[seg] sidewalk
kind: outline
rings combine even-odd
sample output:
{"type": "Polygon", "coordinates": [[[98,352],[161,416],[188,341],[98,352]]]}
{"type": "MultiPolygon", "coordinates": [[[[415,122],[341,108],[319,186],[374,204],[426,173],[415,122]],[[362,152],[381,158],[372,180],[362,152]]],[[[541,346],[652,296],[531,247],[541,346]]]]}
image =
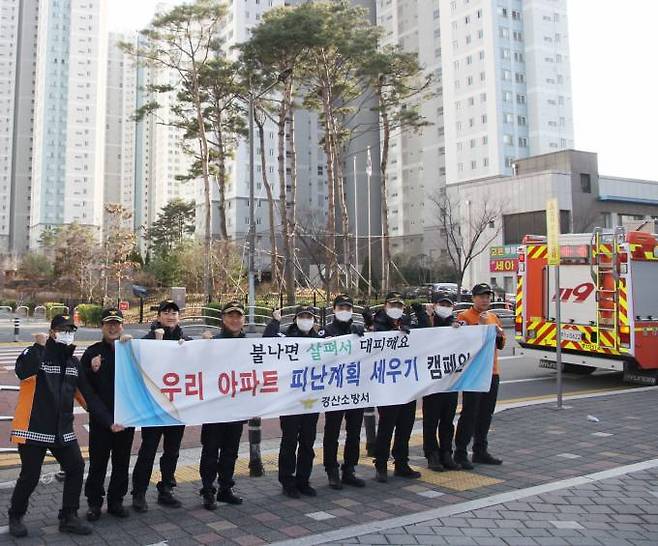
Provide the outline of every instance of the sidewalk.
{"type": "MultiPolygon", "coordinates": [[[[71,538],[57,532],[56,511],[61,495],[61,483],[39,484],[26,520],[31,536],[18,544],[156,544],[165,541],[170,545],[213,544],[238,544],[244,546],[282,541],[299,546],[324,543],[349,544],[654,544],[658,543],[658,420],[658,389],[643,389],[620,394],[567,401],[569,409],[558,411],[550,404],[510,409],[495,415],[491,438],[491,451],[506,461],[501,467],[477,466],[474,472],[433,473],[426,469],[421,449],[422,437],[417,429],[412,438],[412,464],[418,465],[423,477],[415,482],[392,477],[387,485],[374,482],[371,460],[362,459],[358,474],[367,479],[366,489],[346,488],[342,491],[329,490],[321,464],[321,442],[316,442],[316,465],[311,481],[318,490],[318,497],[292,500],[282,496],[276,478],[276,440],[266,443],[266,477],[249,479],[244,456],[238,462],[237,492],[245,498],[245,504],[237,507],[221,506],[215,513],[203,510],[198,493],[198,450],[187,450],[178,467],[178,493],[185,504],[182,510],[167,510],[156,505],[154,487],[149,492],[150,512],[119,521],[104,514],[91,537],[71,538]],[[588,419],[588,415],[597,416],[598,423],[588,419]]],[[[0,505],[6,510],[11,492],[11,481],[0,485],[0,505]]],[[[3,533],[0,543],[12,543],[11,537],[3,533]]],[[[13,479],[6,469],[1,479],[13,479]]]]}

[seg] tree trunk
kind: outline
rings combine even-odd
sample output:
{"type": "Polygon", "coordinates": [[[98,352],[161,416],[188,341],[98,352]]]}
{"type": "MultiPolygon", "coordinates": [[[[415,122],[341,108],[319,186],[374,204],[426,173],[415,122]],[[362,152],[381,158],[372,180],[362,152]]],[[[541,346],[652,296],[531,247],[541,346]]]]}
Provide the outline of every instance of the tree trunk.
{"type": "Polygon", "coordinates": [[[218,111],[215,130],[218,150],[218,175],[217,180],[219,195],[219,228],[221,240],[228,240],[228,234],[226,222],[226,159],[225,146],[223,138],[223,130],[221,125],[222,121],[221,116],[221,111],[218,111]]]}
{"type": "Polygon", "coordinates": [[[325,266],[327,270],[326,274],[329,282],[329,292],[333,291],[336,281],[337,274],[336,247],[335,195],[335,175],[334,171],[335,159],[331,129],[331,114],[328,73],[327,78],[324,83],[322,91],[322,100],[325,123],[324,145],[326,158],[328,189],[327,220],[327,235],[328,239],[327,250],[327,256],[325,266]]]}
{"type": "MultiPolygon", "coordinates": [[[[288,124],[287,147],[289,151],[290,159],[290,190],[287,201],[288,212],[287,216],[288,224],[286,229],[290,247],[292,266],[287,272],[286,285],[291,287],[294,295],[296,287],[296,243],[295,239],[296,229],[296,197],[297,181],[295,140],[294,117],[294,110],[292,96],[289,96],[288,124]]],[[[288,294],[290,297],[291,289],[288,289],[288,294]]]]}
{"type": "Polygon", "coordinates": [[[261,152],[260,157],[261,161],[262,179],[265,186],[268,202],[269,224],[269,228],[271,252],[271,267],[272,281],[273,285],[279,285],[280,281],[278,267],[278,258],[275,225],[276,220],[275,213],[273,193],[267,174],[266,167],[264,128],[264,123],[258,121],[255,115],[255,121],[258,129],[259,141],[261,152]]]}
{"type": "Polygon", "coordinates": [[[382,154],[380,166],[381,180],[381,203],[382,225],[382,255],[383,265],[382,292],[389,291],[390,240],[389,235],[388,208],[387,199],[387,171],[388,157],[390,142],[390,123],[387,111],[386,111],[382,94],[382,83],[380,82],[376,87],[375,91],[379,100],[383,137],[381,151],[382,154]]]}
{"type": "Polygon", "coordinates": [[[284,275],[286,286],[287,301],[288,305],[294,305],[295,301],[295,292],[294,281],[291,287],[291,278],[295,277],[290,274],[290,270],[294,267],[288,230],[289,223],[288,216],[286,178],[285,165],[286,165],[285,150],[285,129],[291,91],[289,83],[287,81],[286,86],[279,109],[277,121],[278,151],[277,159],[278,163],[279,191],[279,199],[283,239],[284,261],[284,275]]]}
{"type": "Polygon", "coordinates": [[[335,169],[337,185],[337,190],[339,201],[339,205],[341,212],[341,219],[343,242],[343,262],[345,265],[346,283],[349,287],[348,281],[350,274],[349,272],[350,266],[349,262],[350,258],[349,229],[349,217],[346,200],[342,149],[338,144],[336,127],[334,125],[334,148],[336,151],[336,160],[335,169]]]}

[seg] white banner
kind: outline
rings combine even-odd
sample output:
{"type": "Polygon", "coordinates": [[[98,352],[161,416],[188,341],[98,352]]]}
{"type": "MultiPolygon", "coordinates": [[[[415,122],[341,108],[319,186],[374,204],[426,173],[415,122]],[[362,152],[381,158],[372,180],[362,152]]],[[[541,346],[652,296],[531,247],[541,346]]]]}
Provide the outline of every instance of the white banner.
{"type": "Polygon", "coordinates": [[[187,341],[180,345],[175,341],[135,340],[125,343],[116,342],[115,421],[126,426],[197,425],[210,422],[227,422],[263,417],[319,412],[405,403],[431,393],[446,391],[489,391],[491,381],[496,332],[494,326],[464,326],[457,329],[448,327],[412,330],[410,334],[395,332],[369,333],[362,337],[351,335],[328,339],[310,338],[249,338],[187,341]]]}

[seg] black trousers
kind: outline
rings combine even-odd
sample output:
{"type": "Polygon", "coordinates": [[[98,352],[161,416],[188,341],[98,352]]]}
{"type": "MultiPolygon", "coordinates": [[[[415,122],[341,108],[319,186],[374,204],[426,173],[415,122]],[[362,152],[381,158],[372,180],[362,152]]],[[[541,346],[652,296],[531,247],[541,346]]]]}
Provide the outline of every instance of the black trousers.
{"type": "Polygon", "coordinates": [[[18,449],[21,460],[21,470],[14,489],[11,499],[9,515],[21,517],[27,512],[29,499],[39,481],[43,462],[47,449],[51,452],[65,473],[62,501],[62,510],[67,513],[76,511],[79,507],[79,500],[83,482],[84,470],[84,463],[78,443],[74,441],[63,445],[48,447],[39,445],[25,444],[19,445],[18,449]]]}
{"type": "Polygon", "coordinates": [[[314,454],[314,444],[319,413],[310,414],[283,416],[279,417],[282,434],[278,462],[278,480],[285,487],[296,485],[303,486],[308,485],[312,469],[314,454]]]}
{"type": "Polygon", "coordinates": [[[488,434],[496,404],[500,379],[498,375],[493,375],[490,390],[486,392],[463,392],[463,398],[462,411],[458,422],[455,440],[455,452],[465,456],[469,442],[473,439],[473,453],[478,454],[486,453],[488,446],[488,434]]]}
{"type": "Polygon", "coordinates": [[[211,423],[202,425],[201,436],[202,449],[199,468],[202,484],[204,490],[214,490],[214,483],[217,478],[220,490],[232,488],[235,484],[233,479],[236,461],[238,457],[239,446],[243,428],[243,422],[230,422],[228,423],[211,423]]]}
{"type": "Polygon", "coordinates": [[[181,444],[184,433],[185,427],[180,425],[173,426],[147,427],[141,429],[142,442],[139,450],[136,464],[133,470],[133,494],[144,494],[148,487],[152,472],[155,458],[161,437],[163,439],[163,451],[160,461],[161,481],[157,484],[158,490],[175,487],[175,472],[181,444]]]}
{"type": "Polygon", "coordinates": [[[360,447],[360,440],[364,408],[347,410],[335,411],[325,413],[325,421],[323,443],[323,452],[324,466],[327,471],[337,469],[339,465],[337,460],[338,446],[338,439],[343,419],[345,420],[346,435],[343,458],[343,469],[348,468],[353,468],[358,464],[360,447]]]}
{"type": "Polygon", "coordinates": [[[406,404],[378,407],[379,419],[375,448],[375,467],[385,469],[390,455],[392,454],[396,465],[408,464],[409,454],[409,441],[415,420],[416,402],[415,400],[406,404]],[[391,442],[394,433],[393,449],[391,453],[391,442]]]}
{"type": "Polygon", "coordinates": [[[458,399],[458,392],[443,392],[433,394],[423,397],[422,405],[423,417],[423,448],[426,458],[433,452],[452,453],[452,445],[454,433],[454,427],[453,423],[455,417],[458,399]],[[438,431],[438,443],[437,440],[437,429],[438,431]]]}
{"type": "Polygon", "coordinates": [[[85,494],[89,506],[102,506],[105,495],[104,484],[107,472],[108,463],[111,456],[112,468],[107,494],[108,505],[121,503],[128,490],[130,458],[134,434],[134,428],[129,428],[115,434],[109,429],[91,421],[90,425],[89,448],[89,472],[85,485],[85,494]]]}

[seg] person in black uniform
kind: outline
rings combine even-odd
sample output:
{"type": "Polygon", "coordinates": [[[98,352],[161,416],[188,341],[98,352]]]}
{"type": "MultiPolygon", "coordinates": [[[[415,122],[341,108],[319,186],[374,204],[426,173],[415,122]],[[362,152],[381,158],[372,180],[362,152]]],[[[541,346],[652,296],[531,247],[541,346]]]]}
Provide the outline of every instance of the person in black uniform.
{"type": "MultiPolygon", "coordinates": [[[[200,493],[203,498],[203,506],[208,510],[214,510],[218,507],[214,497],[217,492],[216,500],[222,502],[235,505],[242,504],[243,499],[234,494],[232,489],[235,484],[233,479],[244,421],[236,422],[208,423],[202,425],[201,436],[202,449],[199,469],[202,482],[200,493]],[[218,491],[213,484],[218,479],[218,491]]],[[[245,313],[243,304],[234,300],[224,306],[222,312],[222,331],[213,338],[218,339],[244,338],[245,313]]],[[[211,336],[210,332],[204,333],[203,337],[207,339],[211,336]]]]}
{"type": "MultiPolygon", "coordinates": [[[[452,446],[454,434],[454,423],[458,400],[458,392],[441,392],[423,396],[423,447],[425,456],[428,461],[428,468],[433,471],[456,470],[461,467],[453,461],[452,446]],[[438,443],[437,440],[437,428],[438,430],[438,443]]],[[[453,319],[453,300],[450,295],[443,293],[433,293],[428,327],[457,327],[461,324],[453,319]]]]}
{"type": "MultiPolygon", "coordinates": [[[[366,482],[355,475],[355,468],[359,461],[360,439],[364,410],[364,408],[333,411],[325,413],[325,421],[323,443],[323,455],[324,465],[328,478],[330,487],[338,490],[342,489],[342,484],[351,485],[357,487],[364,487],[366,482]],[[337,458],[338,448],[338,439],[343,419],[345,420],[346,435],[343,458],[342,473],[342,483],[339,473],[339,467],[337,458]]],[[[322,337],[333,337],[351,334],[364,335],[364,328],[354,323],[352,319],[353,311],[353,299],[343,294],[336,297],[333,303],[334,320],[318,333],[322,337]]]]}
{"type": "Polygon", "coordinates": [[[21,462],[21,470],[12,495],[9,511],[9,533],[15,537],[25,537],[28,532],[22,520],[27,510],[29,499],[38,484],[45,453],[49,450],[65,472],[62,505],[59,515],[59,531],[81,535],[89,535],[93,530],[81,521],[77,514],[84,473],[84,463],[73,427],[73,401],[74,397],[85,404],[96,422],[114,432],[124,430],[121,425],[113,424],[112,415],[90,387],[74,353],[74,333],[77,329],[71,316],[59,314],[52,319],[49,334],[41,333],[35,334],[35,344],[23,351],[16,361],[15,371],[20,381],[18,402],[12,424],[11,441],[17,444],[21,462]]]}
{"type": "MultiPolygon", "coordinates": [[[[376,480],[382,482],[388,482],[388,472],[387,467],[389,456],[393,455],[395,467],[394,476],[413,479],[419,478],[421,474],[409,466],[409,442],[415,419],[416,401],[413,400],[405,404],[378,407],[379,420],[375,445],[375,458],[376,480]],[[395,434],[392,452],[391,448],[391,441],[395,434]]],[[[374,331],[401,331],[409,333],[409,317],[404,314],[404,301],[399,293],[391,292],[386,295],[384,309],[377,312],[374,318],[374,331]]]]}
{"type": "MultiPolygon", "coordinates": [[[[143,427],[141,431],[142,441],[133,473],[132,481],[133,485],[133,508],[138,512],[145,512],[149,509],[145,496],[151,476],[156,454],[161,438],[163,438],[163,453],[160,460],[161,481],[157,484],[158,494],[157,503],[172,508],[179,508],[182,504],[173,494],[173,490],[176,485],[175,472],[181,444],[185,429],[184,425],[169,425],[171,426],[143,427]]],[[[174,340],[181,342],[192,339],[185,336],[180,326],[180,308],[173,300],[166,300],[159,303],[157,319],[151,326],[151,330],[143,339],[174,340]]]]}
{"type": "MultiPolygon", "coordinates": [[[[97,521],[101,515],[101,509],[105,495],[104,483],[110,456],[112,460],[112,470],[107,493],[107,512],[119,518],[128,517],[129,512],[123,505],[123,499],[128,490],[130,457],[134,433],[134,428],[128,428],[115,434],[91,415],[89,433],[89,453],[90,463],[89,472],[85,485],[85,494],[88,504],[87,521],[97,521]]],[[[123,316],[121,311],[115,308],[109,308],[102,311],[101,320],[102,340],[88,347],[81,358],[81,366],[91,387],[110,411],[114,412],[114,394],[115,360],[114,342],[120,338],[123,331],[123,316]]]]}
{"type": "MultiPolygon", "coordinates": [[[[283,489],[284,494],[292,498],[299,498],[301,494],[308,496],[316,496],[316,491],[309,483],[314,457],[314,445],[317,423],[319,416],[318,412],[306,414],[280,416],[280,423],[282,435],[278,460],[279,473],[278,477],[283,489]]],[[[267,326],[263,337],[283,336],[288,337],[319,337],[315,327],[315,313],[313,307],[298,307],[293,323],[288,328],[284,334],[280,333],[280,311],[273,312],[273,318],[267,326]]]]}

